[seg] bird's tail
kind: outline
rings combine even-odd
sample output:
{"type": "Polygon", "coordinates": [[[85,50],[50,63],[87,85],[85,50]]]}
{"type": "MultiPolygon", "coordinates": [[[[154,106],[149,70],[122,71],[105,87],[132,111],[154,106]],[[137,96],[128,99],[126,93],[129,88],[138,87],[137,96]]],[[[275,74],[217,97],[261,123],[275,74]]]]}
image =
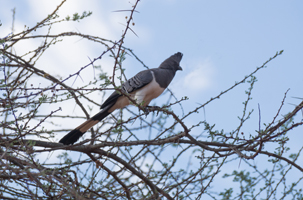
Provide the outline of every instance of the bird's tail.
{"type": "Polygon", "coordinates": [[[111,108],[112,105],[109,105],[103,109],[98,113],[91,118],[86,121],[76,128],[64,136],[59,142],[64,144],[65,145],[73,144],[74,143],[88,130],[111,113],[107,111],[111,108]]]}

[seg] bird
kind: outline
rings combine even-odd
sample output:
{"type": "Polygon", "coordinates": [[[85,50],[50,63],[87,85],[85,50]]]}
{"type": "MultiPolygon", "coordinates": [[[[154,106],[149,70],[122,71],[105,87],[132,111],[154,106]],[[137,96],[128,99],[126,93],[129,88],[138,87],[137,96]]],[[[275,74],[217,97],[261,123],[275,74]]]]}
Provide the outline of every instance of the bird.
{"type": "Polygon", "coordinates": [[[182,70],[180,63],[183,56],[179,51],[162,62],[158,68],[154,68],[141,71],[134,76],[123,83],[122,83],[120,91],[115,90],[105,101],[101,106],[101,111],[74,129],[64,136],[59,142],[65,145],[75,144],[84,133],[111,113],[117,109],[121,109],[133,103],[128,99],[130,98],[140,105],[144,108],[147,108],[149,103],[154,99],[161,95],[171,82],[177,72],[175,71],[182,70]],[[129,97],[125,96],[128,95],[129,97]]]}

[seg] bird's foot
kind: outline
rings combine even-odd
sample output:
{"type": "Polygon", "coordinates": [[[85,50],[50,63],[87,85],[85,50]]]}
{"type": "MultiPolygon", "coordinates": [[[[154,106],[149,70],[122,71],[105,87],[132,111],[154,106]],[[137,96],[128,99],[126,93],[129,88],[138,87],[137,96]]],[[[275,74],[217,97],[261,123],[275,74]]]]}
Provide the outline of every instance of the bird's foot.
{"type": "Polygon", "coordinates": [[[146,116],[151,112],[155,112],[156,110],[156,116],[158,116],[158,114],[160,110],[159,111],[160,107],[158,106],[148,106],[144,107],[144,113],[146,116]]]}

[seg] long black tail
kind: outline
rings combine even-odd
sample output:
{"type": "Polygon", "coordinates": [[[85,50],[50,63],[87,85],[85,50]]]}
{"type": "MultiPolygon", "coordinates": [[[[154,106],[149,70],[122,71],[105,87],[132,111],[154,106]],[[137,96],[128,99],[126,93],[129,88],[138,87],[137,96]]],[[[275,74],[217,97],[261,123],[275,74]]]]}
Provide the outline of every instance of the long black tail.
{"type": "Polygon", "coordinates": [[[108,112],[112,105],[110,105],[101,110],[101,111],[88,120],[83,123],[79,126],[64,136],[59,142],[64,144],[65,145],[73,144],[88,130],[93,126],[110,114],[110,112],[108,112]]]}

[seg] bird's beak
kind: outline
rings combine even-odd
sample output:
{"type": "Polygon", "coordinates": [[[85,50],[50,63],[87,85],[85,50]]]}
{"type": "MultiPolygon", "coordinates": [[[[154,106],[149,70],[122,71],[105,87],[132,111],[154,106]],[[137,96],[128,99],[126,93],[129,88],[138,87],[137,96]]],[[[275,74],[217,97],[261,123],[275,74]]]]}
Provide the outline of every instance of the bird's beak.
{"type": "Polygon", "coordinates": [[[184,71],[183,70],[181,66],[178,66],[178,70],[184,71]]]}

